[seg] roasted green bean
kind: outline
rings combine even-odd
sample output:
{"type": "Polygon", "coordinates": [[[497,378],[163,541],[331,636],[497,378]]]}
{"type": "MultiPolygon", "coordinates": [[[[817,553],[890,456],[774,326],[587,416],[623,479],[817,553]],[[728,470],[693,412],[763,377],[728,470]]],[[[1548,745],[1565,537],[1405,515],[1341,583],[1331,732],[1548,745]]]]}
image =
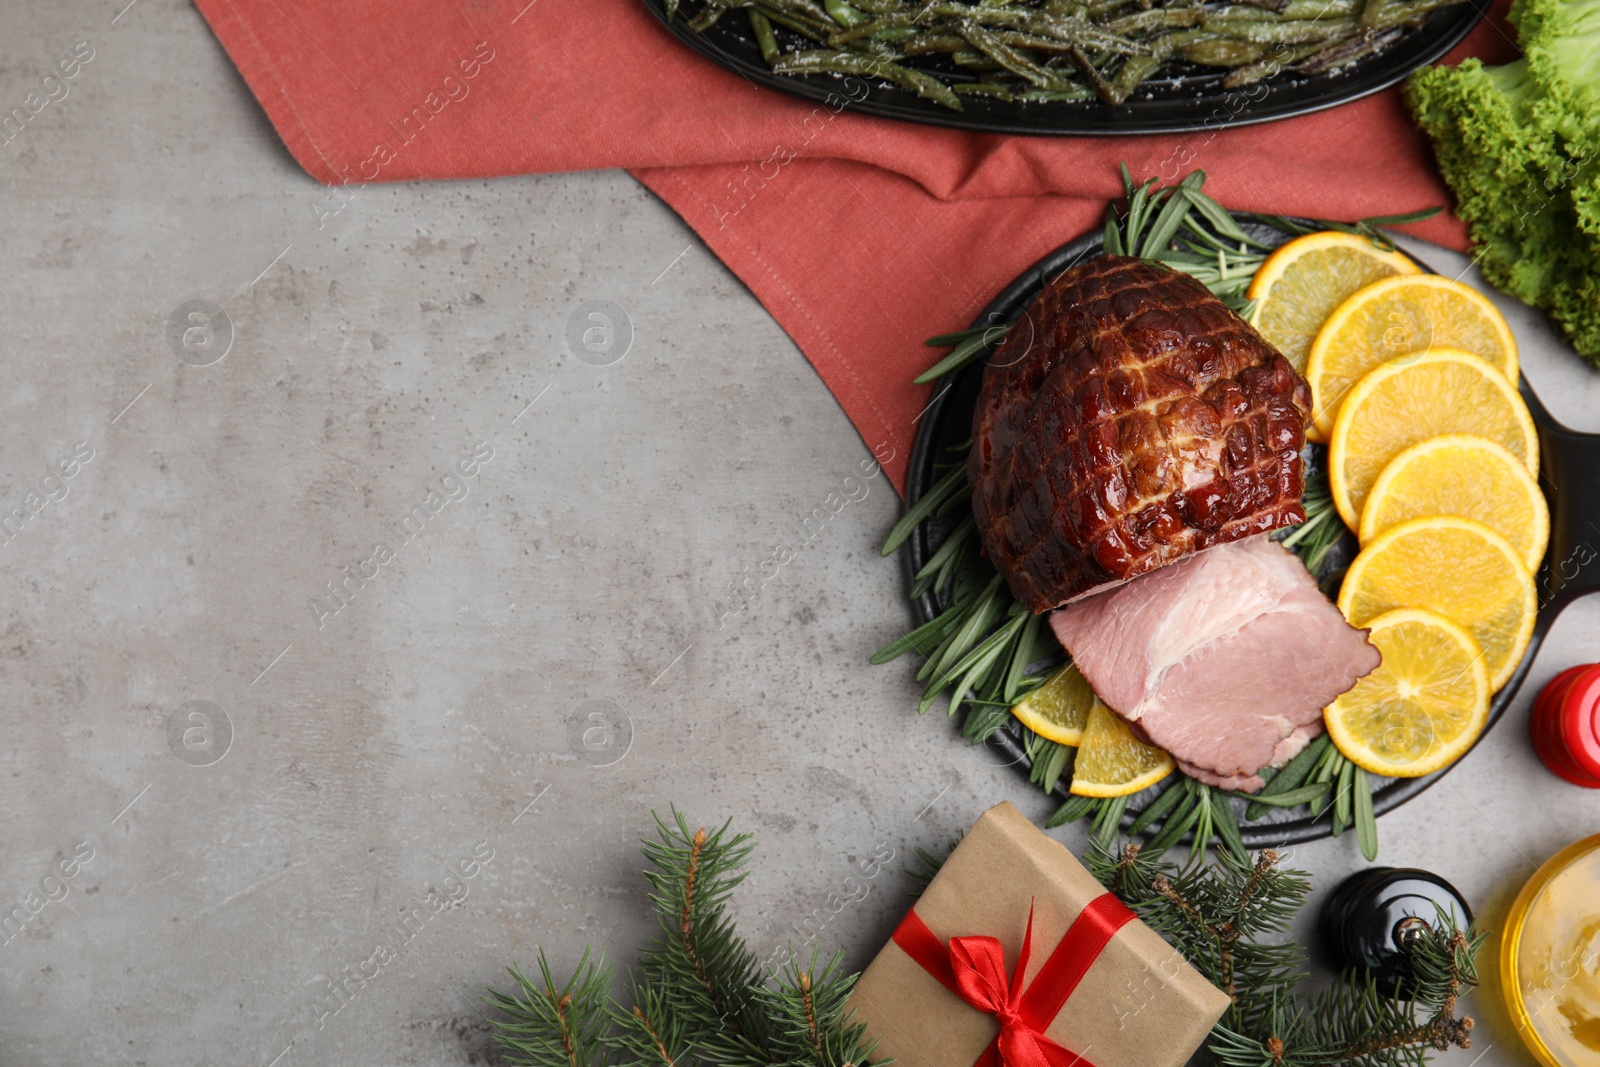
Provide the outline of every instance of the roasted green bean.
{"type": "Polygon", "coordinates": [[[746,11],[751,38],[769,67],[779,74],[850,74],[886,82],[958,111],[963,96],[1045,104],[1094,98],[1119,106],[1172,63],[1225,69],[1221,87],[1234,90],[1287,71],[1309,76],[1335,70],[1383,51],[1435,10],[1466,0],[659,0],[667,14],[704,33],[731,10],[746,11]]]}
{"type": "Polygon", "coordinates": [[[973,23],[962,27],[961,35],[976,49],[986,55],[1002,67],[1039,88],[1060,91],[1066,87],[1063,79],[1057,74],[1028,59],[1024,54],[1001,41],[997,36],[973,23]]]}
{"type": "Polygon", "coordinates": [[[777,73],[833,73],[865,75],[882,79],[910,90],[926,98],[956,110],[960,108],[959,100],[947,85],[930,75],[873,57],[821,50],[788,53],[772,66],[777,73]]]}
{"type": "Polygon", "coordinates": [[[1279,73],[1301,60],[1322,50],[1326,46],[1314,43],[1307,45],[1292,46],[1284,45],[1275,46],[1262,59],[1231,71],[1223,80],[1222,84],[1225,89],[1231,90],[1254,84],[1279,73]]]}
{"type": "Polygon", "coordinates": [[[953,91],[962,96],[974,95],[989,96],[1009,103],[1015,100],[1016,96],[1009,87],[991,82],[975,82],[971,83],[959,83],[952,86],[953,91]]]}
{"type": "Polygon", "coordinates": [[[1201,65],[1234,68],[1260,59],[1266,46],[1260,44],[1230,38],[1209,36],[1184,47],[1180,52],[1186,60],[1201,65]]]}
{"type": "Polygon", "coordinates": [[[1204,24],[1206,29],[1220,34],[1263,45],[1280,44],[1300,44],[1347,39],[1356,33],[1358,23],[1349,19],[1271,22],[1230,19],[1208,19],[1204,24]]]}
{"type": "Polygon", "coordinates": [[[1399,38],[1403,32],[1399,27],[1386,30],[1372,31],[1367,34],[1324,49],[1305,59],[1295,67],[1297,72],[1312,74],[1325,72],[1352,62],[1381,50],[1399,38]]]}
{"type": "Polygon", "coordinates": [[[1201,24],[1207,16],[1204,9],[1192,7],[1157,9],[1139,12],[1114,20],[1108,24],[1108,29],[1117,34],[1127,34],[1195,27],[1201,24]]]}

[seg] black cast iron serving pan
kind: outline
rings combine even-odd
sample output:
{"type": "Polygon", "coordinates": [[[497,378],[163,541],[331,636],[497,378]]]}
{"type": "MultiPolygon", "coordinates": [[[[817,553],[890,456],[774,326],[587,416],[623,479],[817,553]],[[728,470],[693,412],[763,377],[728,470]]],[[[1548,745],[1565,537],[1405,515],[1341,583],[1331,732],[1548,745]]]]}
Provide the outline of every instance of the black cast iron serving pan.
{"type": "MultiPolygon", "coordinates": [[[[1222,87],[1223,70],[1176,64],[1143,84],[1133,98],[1118,107],[1096,100],[1044,103],[1009,102],[977,96],[964,98],[962,111],[953,111],[888,82],[852,75],[777,75],[769,69],[744,17],[724,17],[703,33],[690,28],[687,20],[700,9],[693,0],[682,0],[678,15],[667,17],[661,0],[642,0],[647,8],[682,42],[711,61],[758,85],[821,103],[846,99],[852,112],[918,123],[988,132],[1038,135],[1192,133],[1228,126],[1266,122],[1311,113],[1364,97],[1398,83],[1413,71],[1440,59],[1465,37],[1486,14],[1492,0],[1471,0],[1432,12],[1424,23],[1381,52],[1336,71],[1312,76],[1284,72],[1252,86],[1230,90],[1222,87]]],[[[971,79],[975,76],[954,66],[937,71],[945,79],[971,79]]],[[[780,43],[789,31],[778,28],[780,43]]]]}
{"type": "MultiPolygon", "coordinates": [[[[1553,526],[1546,558],[1537,577],[1539,608],[1529,648],[1509,682],[1493,697],[1486,731],[1497,723],[1514,699],[1551,625],[1570,602],[1600,587],[1600,494],[1593,489],[1600,478],[1600,435],[1578,433],[1555,421],[1523,378],[1519,386],[1539,432],[1542,486],[1549,502],[1553,526]]],[[[941,380],[916,437],[907,478],[907,505],[913,504],[945,473],[934,465],[949,462],[950,449],[971,439],[973,412],[984,369],[982,362],[968,365],[951,378],[941,380]]],[[[1013,323],[1047,281],[1069,267],[1103,252],[1101,236],[1095,232],[1067,244],[1044,257],[1011,284],[980,315],[973,326],[1013,323]]],[[[1274,808],[1259,820],[1239,824],[1247,847],[1258,848],[1313,840],[1331,835],[1331,810],[1316,818],[1305,808],[1274,808]]],[[[1401,779],[1372,776],[1374,811],[1379,816],[1420,794],[1448,772],[1448,768],[1421,778],[1401,779]]],[[[926,563],[957,519],[940,524],[930,520],[916,529],[905,546],[909,574],[915,574],[926,563]]],[[[1012,717],[988,742],[1012,763],[1026,771],[1030,764],[1023,747],[1021,725],[1012,717]]],[[[1349,532],[1329,554],[1321,579],[1346,568],[1358,546],[1349,532]]],[[[1178,778],[1177,774],[1131,798],[1123,825],[1128,824],[1178,778]]],[[[1236,216],[1242,228],[1271,247],[1285,242],[1289,236],[1243,215],[1236,216]]],[[[918,624],[932,620],[943,606],[929,593],[914,604],[918,624]]],[[[1324,462],[1325,448],[1310,445],[1307,456],[1310,465],[1324,462]]],[[[1055,791],[1063,800],[1070,796],[1065,778],[1055,791]]]]}

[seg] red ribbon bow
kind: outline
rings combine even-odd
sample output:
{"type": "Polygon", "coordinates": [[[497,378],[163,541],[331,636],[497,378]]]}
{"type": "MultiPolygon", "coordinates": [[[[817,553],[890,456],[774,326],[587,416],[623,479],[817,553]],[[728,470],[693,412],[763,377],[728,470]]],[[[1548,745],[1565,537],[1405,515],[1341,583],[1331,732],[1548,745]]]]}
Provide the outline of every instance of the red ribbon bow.
{"type": "Polygon", "coordinates": [[[1001,1029],[975,1062],[976,1067],[1095,1067],[1088,1059],[1057,1044],[1044,1033],[1110,940],[1135,915],[1109,892],[1093,900],[1078,916],[1028,987],[1023,985],[1031,953],[1033,909],[1031,905],[1024,939],[1011,978],[1005,974],[1003,946],[991,936],[952,937],[947,948],[912,909],[898,927],[893,939],[910,957],[970,1006],[997,1018],[1001,1029]]]}

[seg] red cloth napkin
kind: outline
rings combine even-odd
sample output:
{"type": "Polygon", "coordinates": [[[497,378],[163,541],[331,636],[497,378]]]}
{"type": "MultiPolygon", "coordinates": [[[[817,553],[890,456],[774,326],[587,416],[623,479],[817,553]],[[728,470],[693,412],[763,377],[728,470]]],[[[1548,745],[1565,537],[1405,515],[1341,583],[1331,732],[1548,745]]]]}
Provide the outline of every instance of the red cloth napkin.
{"type": "MultiPolygon", "coordinates": [[[[1120,195],[1119,160],[1139,178],[1208,170],[1207,191],[1232,208],[1343,218],[1401,212],[1449,202],[1425,146],[1394,90],[1319,114],[1260,126],[1130,138],[1007,137],[931,128],[853,114],[842,94],[836,110],[754,86],[679,44],[637,0],[344,0],[195,0],[299,164],[324,183],[453,178],[625,167],[675,209],[751,289],[810,359],[898,487],[902,485],[912,438],[930,389],[910,384],[935,355],[921,339],[965,326],[996,292],[1041,255],[1099,223],[1107,198],[1120,195]]],[[[1511,33],[1497,17],[1478,28],[1451,59],[1474,53],[1496,63],[1515,56],[1511,33]]],[[[1466,245],[1460,222],[1446,216],[1414,227],[1415,234],[1459,248],[1466,245]]]]}

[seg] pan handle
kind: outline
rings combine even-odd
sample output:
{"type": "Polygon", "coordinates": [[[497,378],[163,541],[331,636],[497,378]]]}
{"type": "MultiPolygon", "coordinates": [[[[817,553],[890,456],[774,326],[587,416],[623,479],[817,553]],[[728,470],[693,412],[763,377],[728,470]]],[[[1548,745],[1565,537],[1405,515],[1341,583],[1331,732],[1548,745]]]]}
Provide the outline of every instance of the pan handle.
{"type": "Polygon", "coordinates": [[[1552,525],[1548,551],[1537,577],[1541,629],[1547,627],[1562,610],[1574,600],[1600,588],[1600,434],[1579,433],[1555,421],[1524,378],[1519,387],[1537,426],[1541,456],[1540,481],[1549,503],[1552,525]]]}

